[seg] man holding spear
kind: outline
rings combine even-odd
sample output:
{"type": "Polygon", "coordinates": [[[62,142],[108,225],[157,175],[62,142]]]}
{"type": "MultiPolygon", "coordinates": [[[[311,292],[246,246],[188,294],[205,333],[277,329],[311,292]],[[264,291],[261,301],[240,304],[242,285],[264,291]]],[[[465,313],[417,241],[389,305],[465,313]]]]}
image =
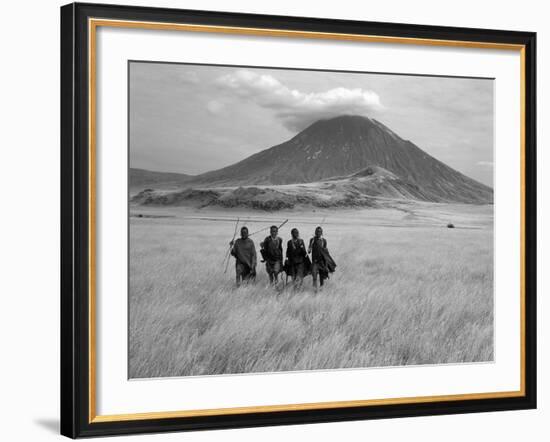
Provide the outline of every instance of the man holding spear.
{"type": "Polygon", "coordinates": [[[291,238],[287,244],[286,256],[287,260],[285,264],[287,276],[291,276],[295,289],[301,289],[304,277],[309,270],[311,266],[304,242],[300,237],[299,232],[297,228],[293,228],[291,231],[291,238]]]}
{"type": "Polygon", "coordinates": [[[315,230],[315,235],[310,240],[308,250],[308,255],[310,252],[312,265],[311,270],[313,281],[313,286],[316,293],[318,290],[317,281],[318,277],[322,288],[325,280],[329,277],[329,273],[333,273],[335,271],[336,265],[329,252],[327,246],[327,241],[323,236],[323,230],[321,226],[318,226],[315,230]]]}
{"type": "Polygon", "coordinates": [[[261,244],[261,253],[266,265],[266,269],[271,284],[276,284],[278,281],[278,276],[282,269],[282,261],[283,257],[282,240],[278,235],[278,227],[274,225],[270,227],[270,233],[261,244]]]}
{"type": "Polygon", "coordinates": [[[257,259],[255,246],[253,241],[248,236],[248,227],[243,226],[240,232],[242,236],[235,241],[233,239],[230,243],[231,251],[231,255],[236,258],[236,285],[240,286],[242,282],[247,282],[254,279],[256,275],[256,271],[257,259]]]}

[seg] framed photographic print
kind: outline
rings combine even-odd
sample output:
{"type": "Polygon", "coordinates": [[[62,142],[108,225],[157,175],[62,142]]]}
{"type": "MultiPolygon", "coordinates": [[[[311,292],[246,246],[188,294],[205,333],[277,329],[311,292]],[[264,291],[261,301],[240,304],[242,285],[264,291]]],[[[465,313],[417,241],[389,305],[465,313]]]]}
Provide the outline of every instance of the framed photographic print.
{"type": "Polygon", "coordinates": [[[61,7],[61,433],[73,437],[305,423],[534,408],[536,404],[535,33],[91,4],[72,4],[61,7]]]}

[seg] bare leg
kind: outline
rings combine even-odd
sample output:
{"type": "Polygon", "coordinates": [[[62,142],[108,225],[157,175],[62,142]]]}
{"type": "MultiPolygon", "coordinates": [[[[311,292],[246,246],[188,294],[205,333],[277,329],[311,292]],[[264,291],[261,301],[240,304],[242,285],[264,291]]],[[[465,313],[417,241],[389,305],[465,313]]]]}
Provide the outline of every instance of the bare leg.
{"type": "Polygon", "coordinates": [[[301,275],[297,275],[294,283],[296,291],[302,288],[303,280],[303,276],[301,275]]]}
{"type": "Polygon", "coordinates": [[[236,270],[235,268],[236,274],[236,285],[238,288],[241,284],[242,276],[242,270],[239,264],[237,262],[236,265],[236,270]]]}
{"type": "Polygon", "coordinates": [[[305,269],[304,268],[304,264],[302,264],[298,266],[296,274],[297,283],[296,287],[299,291],[302,287],[304,278],[305,269]]]}

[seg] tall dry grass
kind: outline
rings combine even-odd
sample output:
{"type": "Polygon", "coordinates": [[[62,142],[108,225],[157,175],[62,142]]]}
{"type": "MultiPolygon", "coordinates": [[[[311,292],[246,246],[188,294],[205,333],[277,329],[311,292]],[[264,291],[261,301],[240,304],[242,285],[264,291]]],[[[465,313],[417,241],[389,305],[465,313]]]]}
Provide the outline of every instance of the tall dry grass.
{"type": "MultiPolygon", "coordinates": [[[[302,292],[287,289],[279,292],[267,286],[267,275],[260,265],[256,284],[235,289],[233,261],[227,274],[223,273],[222,259],[233,228],[231,223],[210,222],[202,220],[175,220],[133,219],[131,224],[129,314],[129,374],[132,378],[303,370],[488,361],[493,359],[493,258],[492,229],[468,230],[425,227],[368,227],[347,223],[326,225],[325,231],[331,251],[338,264],[337,273],[328,281],[324,290],[315,294],[311,288],[311,277],[307,278],[302,292]]],[[[297,223],[305,238],[315,226],[297,223]]]]}

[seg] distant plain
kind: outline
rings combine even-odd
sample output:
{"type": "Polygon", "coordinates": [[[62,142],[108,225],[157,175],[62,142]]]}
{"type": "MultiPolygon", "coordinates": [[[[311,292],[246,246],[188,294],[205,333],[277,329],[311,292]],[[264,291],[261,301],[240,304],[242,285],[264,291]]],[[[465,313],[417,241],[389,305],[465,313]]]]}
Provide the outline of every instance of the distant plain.
{"type": "MultiPolygon", "coordinates": [[[[130,205],[129,377],[136,378],[225,374],[493,361],[493,205],[437,204],[403,200],[386,204],[382,198],[377,209],[320,209],[304,208],[270,213],[245,209],[142,206],[130,205]],[[297,227],[307,242],[316,226],[322,223],[329,248],[338,265],[323,291],[316,294],[311,287],[311,277],[307,277],[302,291],[295,291],[291,286],[269,287],[263,264],[259,263],[256,283],[235,289],[233,258],[226,273],[223,262],[238,218],[253,231],[290,219],[280,233],[286,244],[292,227],[297,227]]],[[[256,246],[267,235],[265,231],[253,236],[256,246]]]]}

